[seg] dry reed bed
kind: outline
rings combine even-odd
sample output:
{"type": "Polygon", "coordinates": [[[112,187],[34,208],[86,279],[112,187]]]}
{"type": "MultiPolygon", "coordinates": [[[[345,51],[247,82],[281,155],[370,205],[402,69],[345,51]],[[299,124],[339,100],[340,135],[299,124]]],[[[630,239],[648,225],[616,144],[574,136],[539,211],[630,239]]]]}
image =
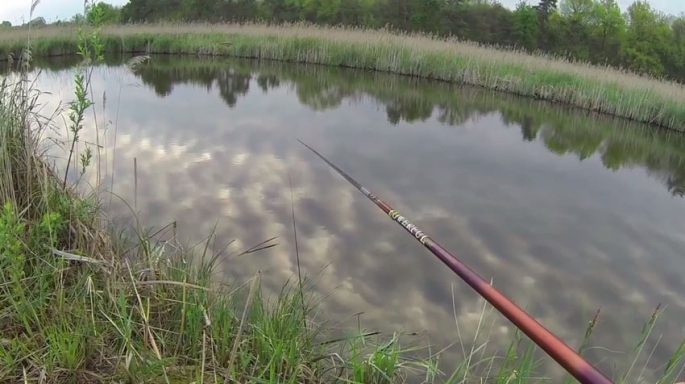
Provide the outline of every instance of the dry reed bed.
{"type": "MultiPolygon", "coordinates": [[[[136,25],[109,26],[103,31],[109,51],[234,56],[361,68],[472,85],[509,93],[551,101],[681,131],[685,131],[685,87],[680,84],[637,75],[629,72],[512,50],[498,49],[461,41],[414,34],[398,34],[383,30],[373,30],[297,25],[270,26],[261,24],[146,24],[136,25]]],[[[59,55],[74,53],[78,33],[74,27],[45,27],[31,30],[34,55],[59,55]]],[[[13,29],[0,35],[0,57],[5,57],[26,44],[27,29],[13,29]]]]}

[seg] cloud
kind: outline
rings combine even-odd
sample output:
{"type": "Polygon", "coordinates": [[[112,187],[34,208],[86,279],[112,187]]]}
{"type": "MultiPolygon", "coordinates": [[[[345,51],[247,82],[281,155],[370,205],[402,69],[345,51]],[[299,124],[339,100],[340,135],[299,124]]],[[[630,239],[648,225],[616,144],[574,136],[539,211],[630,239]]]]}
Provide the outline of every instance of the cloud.
{"type": "Polygon", "coordinates": [[[30,6],[27,1],[23,0],[5,0],[0,7],[0,20],[6,20],[10,21],[14,24],[18,24],[21,23],[23,15],[28,14],[29,8],[30,6]]]}

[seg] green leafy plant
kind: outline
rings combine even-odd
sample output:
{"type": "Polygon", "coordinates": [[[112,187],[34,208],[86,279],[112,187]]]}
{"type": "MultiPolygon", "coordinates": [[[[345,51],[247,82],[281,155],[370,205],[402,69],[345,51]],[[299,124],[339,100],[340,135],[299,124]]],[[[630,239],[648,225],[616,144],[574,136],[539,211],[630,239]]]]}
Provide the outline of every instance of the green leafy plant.
{"type": "MultiPolygon", "coordinates": [[[[83,21],[86,25],[80,25],[78,33],[77,53],[83,61],[80,69],[74,76],[75,89],[74,94],[75,99],[69,104],[69,131],[72,137],[62,186],[66,188],[71,163],[76,145],[80,139],[80,132],[82,131],[86,112],[94,104],[89,95],[89,90],[92,95],[91,81],[94,65],[104,59],[104,45],[101,35],[101,31],[105,14],[102,7],[98,7],[95,2],[90,3],[86,0],[84,7],[84,12],[86,16],[83,21]]],[[[88,145],[80,156],[81,176],[85,173],[93,158],[93,151],[88,145]]],[[[97,120],[95,124],[97,130],[97,120]]]]}

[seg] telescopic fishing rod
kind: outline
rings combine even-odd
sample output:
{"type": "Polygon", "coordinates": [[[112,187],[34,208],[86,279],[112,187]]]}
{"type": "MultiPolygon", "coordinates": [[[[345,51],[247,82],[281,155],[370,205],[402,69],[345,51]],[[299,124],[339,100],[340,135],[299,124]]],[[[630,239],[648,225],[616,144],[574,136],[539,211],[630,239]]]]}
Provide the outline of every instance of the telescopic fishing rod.
{"type": "Polygon", "coordinates": [[[584,384],[611,384],[613,382],[562,341],[509,299],[497,290],[485,280],[437,242],[422,231],[388,204],[379,198],[313,148],[298,139],[299,142],[319,157],[382,210],[446,265],[515,325],[567,371],[580,382],[584,384]]]}

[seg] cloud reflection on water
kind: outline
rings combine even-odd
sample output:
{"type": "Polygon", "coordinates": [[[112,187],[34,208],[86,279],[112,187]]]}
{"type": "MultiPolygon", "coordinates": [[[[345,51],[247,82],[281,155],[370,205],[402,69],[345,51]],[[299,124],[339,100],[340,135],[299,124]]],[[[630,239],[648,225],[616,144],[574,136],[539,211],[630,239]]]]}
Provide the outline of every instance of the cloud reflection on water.
{"type": "MultiPolygon", "coordinates": [[[[263,253],[226,261],[219,272],[227,279],[241,281],[258,270],[263,271],[265,289],[275,292],[296,273],[290,216],[289,174],[292,178],[303,271],[315,277],[316,292],[327,296],[320,307],[320,319],[355,326],[354,313],[363,312],[363,326],[384,331],[420,332],[440,347],[457,340],[452,298],[462,334],[471,337],[478,324],[483,303],[445,268],[295,141],[295,137],[307,141],[403,212],[556,333],[576,346],[596,308],[604,310],[592,343],[614,350],[629,351],[653,308],[661,301],[669,307],[657,330],[663,337],[648,367],[659,367],[685,335],[680,319],[685,313],[682,251],[685,201],[679,197],[685,141],[622,123],[553,108],[540,103],[388,75],[244,61],[169,61],[159,58],[137,75],[122,67],[100,67],[95,73],[94,88],[106,90],[110,104],[121,90],[118,106],[108,105],[108,119],[114,119],[114,107],[119,110],[115,153],[110,147],[105,152],[114,156],[115,192],[133,202],[133,158],[138,159],[138,206],[145,224],[161,226],[177,219],[181,236],[191,244],[203,239],[218,222],[217,245],[236,239],[233,249],[241,249],[278,235],[279,246],[263,253]]],[[[70,71],[45,74],[39,85],[68,100],[70,71]]],[[[512,332],[496,314],[490,340],[494,349],[507,343],[512,332]]],[[[611,371],[615,362],[626,363],[626,356],[593,349],[591,356],[611,371]]],[[[131,216],[116,200],[109,213],[121,222],[131,216]]],[[[460,348],[452,348],[447,361],[459,360],[460,348]]],[[[114,129],[109,127],[107,143],[112,146],[114,129]]]]}

